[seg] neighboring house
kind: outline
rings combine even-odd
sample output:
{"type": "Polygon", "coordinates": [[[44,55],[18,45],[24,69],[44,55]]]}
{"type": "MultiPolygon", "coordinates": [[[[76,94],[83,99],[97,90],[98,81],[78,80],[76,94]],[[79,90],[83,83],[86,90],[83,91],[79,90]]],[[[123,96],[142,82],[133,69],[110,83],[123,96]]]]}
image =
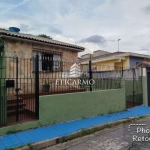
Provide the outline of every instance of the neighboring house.
{"type": "MultiPolygon", "coordinates": [[[[16,65],[14,61],[15,60],[6,59],[10,57],[16,57],[16,55],[19,59],[19,70],[18,79],[22,79],[17,82],[21,82],[20,87],[23,91],[23,92],[31,90],[30,82],[28,79],[28,85],[23,85],[23,81],[24,82],[26,83],[25,79],[32,78],[34,78],[35,64],[32,58],[35,57],[36,53],[40,54],[39,55],[39,66],[40,76],[41,79],[48,78],[57,78],[64,73],[61,72],[69,71],[70,67],[76,62],[78,61],[78,52],[80,52],[85,51],[83,47],[71,44],[58,41],[51,39],[41,37],[29,34],[25,34],[16,32],[14,32],[7,30],[0,29],[0,66],[1,67],[5,65],[6,67],[6,73],[5,78],[8,79],[14,79],[15,81],[16,75],[16,65]],[[27,59],[31,59],[31,61],[24,61],[27,59]],[[3,60],[3,64],[2,66],[2,62],[3,60]],[[24,81],[21,80],[24,79],[24,81]],[[6,58],[5,60],[3,59],[6,58]]],[[[5,73],[4,69],[0,69],[0,78],[2,78],[1,76],[2,72],[5,73]]],[[[41,86],[43,82],[44,81],[40,81],[41,86]]],[[[42,90],[42,87],[40,87],[40,90],[42,90]]]]}
{"type": "Polygon", "coordinates": [[[114,70],[118,70],[122,68],[127,69],[135,67],[135,66],[143,61],[148,58],[150,58],[150,56],[136,53],[128,52],[114,52],[112,53],[100,50],[96,51],[92,54],[93,55],[87,54],[81,56],[80,63],[82,65],[87,65],[88,68],[88,63],[90,59],[90,55],[91,56],[92,64],[92,69],[97,71],[114,70]]]}
{"type": "Polygon", "coordinates": [[[144,61],[140,63],[135,66],[135,68],[145,68],[150,67],[150,62],[146,61],[144,61]]]}

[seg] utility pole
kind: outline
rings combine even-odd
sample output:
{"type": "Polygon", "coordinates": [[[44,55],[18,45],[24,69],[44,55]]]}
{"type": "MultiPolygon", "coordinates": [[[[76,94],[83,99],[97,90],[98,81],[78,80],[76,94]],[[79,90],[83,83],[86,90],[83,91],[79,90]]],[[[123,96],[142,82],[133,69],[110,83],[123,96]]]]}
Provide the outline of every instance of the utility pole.
{"type": "Polygon", "coordinates": [[[119,41],[122,40],[118,38],[118,53],[119,51],[119,41]]]}

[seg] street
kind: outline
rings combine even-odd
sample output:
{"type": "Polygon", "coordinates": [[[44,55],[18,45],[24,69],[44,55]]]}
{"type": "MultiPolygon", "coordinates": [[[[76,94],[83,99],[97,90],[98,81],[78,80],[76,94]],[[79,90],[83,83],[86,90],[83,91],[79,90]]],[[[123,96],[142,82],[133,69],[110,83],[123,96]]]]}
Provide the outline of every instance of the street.
{"type": "Polygon", "coordinates": [[[150,140],[149,136],[150,128],[150,116],[148,117],[139,119],[139,120],[134,121],[123,124],[118,125],[114,127],[111,127],[95,133],[94,134],[79,138],[76,139],[68,142],[63,143],[44,149],[45,150],[134,150],[149,150],[150,148],[150,144],[149,146],[150,140]]]}

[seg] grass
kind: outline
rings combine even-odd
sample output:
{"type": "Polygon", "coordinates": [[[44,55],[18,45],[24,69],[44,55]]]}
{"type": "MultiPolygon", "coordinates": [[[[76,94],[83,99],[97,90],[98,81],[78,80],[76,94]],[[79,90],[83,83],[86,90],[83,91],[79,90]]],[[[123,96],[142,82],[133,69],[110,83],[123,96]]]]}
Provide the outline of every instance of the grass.
{"type": "Polygon", "coordinates": [[[104,113],[100,113],[96,116],[101,116],[106,115],[104,113]]]}
{"type": "Polygon", "coordinates": [[[51,125],[53,125],[57,123],[57,122],[58,121],[54,120],[51,125]]]}
{"type": "Polygon", "coordinates": [[[100,113],[96,116],[101,116],[110,114],[122,112],[127,111],[127,109],[122,110],[124,111],[115,111],[109,110],[109,112],[107,113],[100,113]]]}
{"type": "Polygon", "coordinates": [[[112,124],[106,124],[106,126],[105,124],[106,128],[111,128],[112,126],[112,124]]]}
{"type": "Polygon", "coordinates": [[[114,125],[110,124],[106,124],[104,128],[98,129],[100,128],[95,127],[91,129],[84,129],[78,134],[68,136],[63,138],[61,142],[61,143],[65,142],[70,141],[76,138],[81,137],[92,134],[105,128],[110,128],[114,125]]]}
{"type": "Polygon", "coordinates": [[[24,147],[26,145],[22,145],[14,148],[6,148],[3,150],[14,150],[24,147]]]}
{"type": "Polygon", "coordinates": [[[13,148],[6,148],[3,150],[15,150],[21,148],[25,146],[28,146],[28,149],[26,150],[36,150],[30,145],[32,144],[26,144],[28,145],[23,145],[13,148]]]}
{"type": "Polygon", "coordinates": [[[5,133],[8,134],[12,134],[20,131],[10,130],[9,130],[5,133]]]}
{"type": "Polygon", "coordinates": [[[140,116],[139,119],[145,118],[147,116],[140,116]]]}
{"type": "Polygon", "coordinates": [[[65,142],[70,141],[79,137],[81,137],[95,133],[97,130],[98,132],[98,128],[93,128],[95,129],[84,129],[78,134],[68,136],[63,138],[61,142],[61,143],[65,142]]]}
{"type": "Polygon", "coordinates": [[[86,117],[85,116],[81,116],[82,119],[86,119],[86,117]]]}
{"type": "Polygon", "coordinates": [[[140,117],[133,119],[127,119],[122,121],[121,123],[117,124],[110,124],[112,123],[108,124],[107,124],[102,128],[95,127],[91,129],[86,129],[80,130],[82,131],[76,134],[70,135],[66,137],[63,138],[63,140],[62,138],[60,142],[63,143],[63,142],[67,142],[80,137],[85,137],[83,136],[89,135],[102,130],[106,128],[112,128],[112,127],[123,123],[127,123],[133,121],[133,120],[137,120],[147,117],[145,116],[140,116],[140,117]]]}
{"type": "Polygon", "coordinates": [[[31,145],[31,144],[26,145],[28,146],[28,150],[34,150],[34,149],[31,145]]]}

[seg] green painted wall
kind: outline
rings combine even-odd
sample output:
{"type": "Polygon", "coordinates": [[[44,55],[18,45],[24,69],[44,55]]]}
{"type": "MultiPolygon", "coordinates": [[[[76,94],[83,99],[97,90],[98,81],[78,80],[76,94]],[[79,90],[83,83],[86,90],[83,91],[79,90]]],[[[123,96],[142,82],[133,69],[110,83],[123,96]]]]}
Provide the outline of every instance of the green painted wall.
{"type": "MultiPolygon", "coordinates": [[[[142,82],[142,78],[137,79],[139,80],[134,80],[134,92],[135,90],[134,97],[134,102],[136,102],[140,104],[143,104],[143,95],[142,82]]],[[[133,80],[126,80],[125,83],[125,87],[126,101],[133,101],[133,80]]]]}
{"type": "Polygon", "coordinates": [[[107,78],[106,79],[104,78],[100,79],[94,79],[95,83],[93,87],[93,90],[100,90],[104,89],[102,90],[109,89],[114,89],[118,88],[118,85],[121,84],[121,79],[118,78],[114,79],[109,78],[111,79],[107,78]]]}
{"type": "Polygon", "coordinates": [[[126,108],[125,101],[125,83],[124,79],[122,79],[121,83],[123,88],[119,89],[100,91],[86,92],[75,93],[63,94],[54,95],[40,96],[40,117],[38,121],[10,126],[2,128],[0,128],[0,134],[4,134],[9,131],[15,131],[24,130],[41,126],[49,124],[51,124],[63,122],[80,119],[88,117],[91,117],[99,115],[104,114],[110,113],[118,111],[122,111],[126,108]]]}
{"type": "MultiPolygon", "coordinates": [[[[119,78],[114,79],[116,78],[113,79],[109,78],[102,78],[100,79],[94,79],[95,82],[93,86],[92,87],[93,91],[96,90],[101,90],[114,89],[118,88],[119,84],[121,84],[121,79],[119,78]]],[[[82,77],[80,78],[79,78],[81,81],[82,84],[82,80],[85,80],[85,81],[89,79],[86,77],[82,77]]],[[[86,88],[87,91],[89,91],[89,87],[84,86],[82,87],[86,88]]]]}
{"type": "Polygon", "coordinates": [[[148,106],[147,97],[147,81],[146,77],[142,77],[142,82],[143,96],[143,104],[146,106],[148,106]]]}
{"type": "Polygon", "coordinates": [[[6,87],[5,83],[6,71],[6,61],[5,54],[4,45],[4,41],[1,41],[0,44],[0,124],[4,124],[3,125],[7,123],[7,108],[6,93],[6,87]]]}

